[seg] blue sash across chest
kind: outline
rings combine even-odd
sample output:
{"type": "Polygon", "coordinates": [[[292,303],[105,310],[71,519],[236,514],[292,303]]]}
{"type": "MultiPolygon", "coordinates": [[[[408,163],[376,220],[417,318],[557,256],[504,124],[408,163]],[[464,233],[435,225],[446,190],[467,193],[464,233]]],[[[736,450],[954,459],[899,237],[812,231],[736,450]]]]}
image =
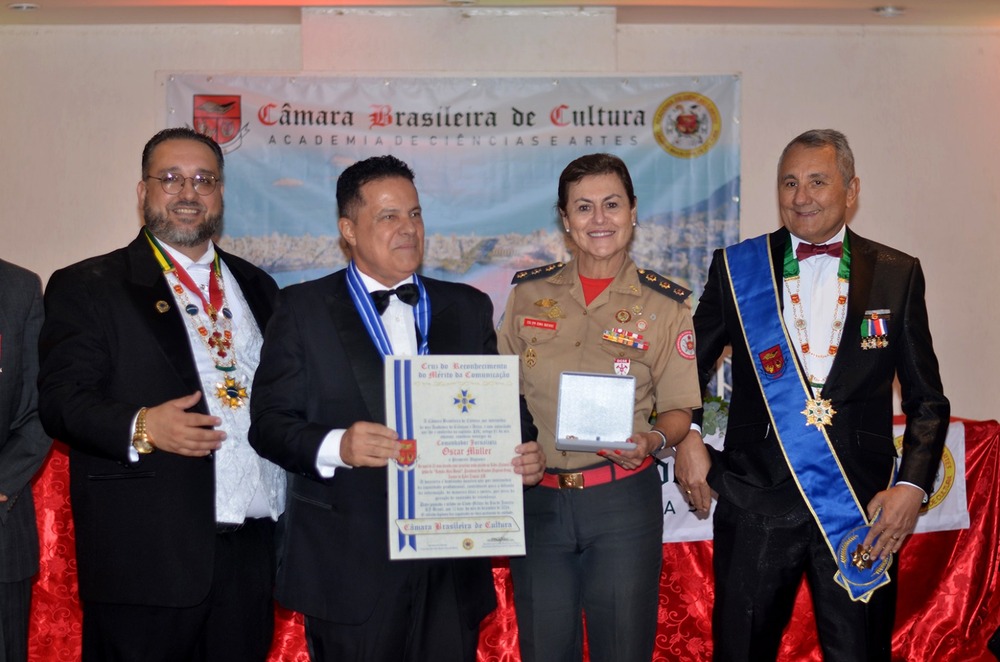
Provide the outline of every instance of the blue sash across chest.
{"type": "Polygon", "coordinates": [[[778,442],[801,494],[814,517],[839,568],[834,579],[849,592],[852,599],[867,602],[872,592],[890,581],[887,572],[892,557],[880,562],[875,558],[870,564],[859,560],[864,551],[862,544],[869,526],[864,509],[856,497],[824,427],[808,421],[803,408],[812,397],[811,389],[796,366],[796,359],[782,320],[781,305],[773,271],[769,238],[765,234],[725,249],[726,270],[732,289],[743,334],[778,442]]]}

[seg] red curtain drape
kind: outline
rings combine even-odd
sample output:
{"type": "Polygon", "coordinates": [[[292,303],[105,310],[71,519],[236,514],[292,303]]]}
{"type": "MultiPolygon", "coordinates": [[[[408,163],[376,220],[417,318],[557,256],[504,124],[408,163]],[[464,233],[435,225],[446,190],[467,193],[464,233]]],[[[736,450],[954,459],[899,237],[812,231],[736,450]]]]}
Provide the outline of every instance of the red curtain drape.
{"type": "MultiPolygon", "coordinates": [[[[906,545],[900,559],[900,587],[892,658],[912,662],[954,660],[990,662],[995,658],[985,650],[985,642],[1000,624],[1000,599],[997,562],[1000,545],[1000,481],[1000,426],[995,422],[966,422],[965,427],[967,491],[971,525],[969,529],[915,535],[906,545]]],[[[34,588],[29,657],[32,662],[72,661],[80,658],[81,616],[76,590],[76,566],[68,491],[68,459],[63,445],[56,443],[34,486],[41,546],[41,569],[34,588]]],[[[696,662],[711,659],[712,550],[711,542],[665,544],[655,661],[696,662]]],[[[479,662],[518,662],[517,635],[508,570],[501,561],[494,568],[499,608],[483,623],[479,651],[479,662]]],[[[780,660],[788,662],[820,661],[816,632],[807,592],[804,586],[783,644],[780,660]]],[[[307,662],[300,615],[278,608],[272,662],[307,662]]]]}

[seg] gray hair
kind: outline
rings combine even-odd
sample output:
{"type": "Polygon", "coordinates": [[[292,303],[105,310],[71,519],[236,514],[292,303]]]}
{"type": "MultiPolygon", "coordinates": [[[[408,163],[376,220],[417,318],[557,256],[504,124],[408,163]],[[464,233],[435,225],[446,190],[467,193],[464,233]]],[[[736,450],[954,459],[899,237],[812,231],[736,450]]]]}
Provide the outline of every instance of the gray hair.
{"type": "Polygon", "coordinates": [[[792,147],[798,145],[810,148],[817,148],[832,146],[835,151],[838,169],[842,177],[844,186],[848,186],[855,176],[855,169],[853,153],[844,134],[834,129],[815,129],[804,132],[792,140],[784,149],[779,160],[779,167],[792,147]]]}

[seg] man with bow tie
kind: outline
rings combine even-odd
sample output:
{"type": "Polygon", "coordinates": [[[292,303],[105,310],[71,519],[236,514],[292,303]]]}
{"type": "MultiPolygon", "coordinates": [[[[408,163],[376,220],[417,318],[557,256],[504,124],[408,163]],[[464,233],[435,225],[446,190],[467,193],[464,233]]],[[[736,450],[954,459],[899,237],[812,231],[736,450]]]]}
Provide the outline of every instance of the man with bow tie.
{"type": "Polygon", "coordinates": [[[223,225],[224,155],[215,140],[187,128],[168,128],[155,134],[143,149],[137,195],[145,224],[128,246],[61,269],[51,276],[45,295],[46,317],[40,340],[39,414],[48,433],[70,446],[70,481],[83,618],[82,661],[188,662],[250,662],[266,660],[272,639],[274,616],[275,527],[284,504],[284,471],[256,455],[248,443],[250,386],[277,287],[264,271],[214,245],[223,225]]]}
{"type": "Polygon", "coordinates": [[[889,662],[896,595],[897,553],[913,531],[920,508],[930,494],[944,445],[950,410],[943,392],[928,326],[922,271],[918,259],[861,237],[845,227],[848,213],[855,205],[860,187],[847,138],[835,130],[812,130],[792,140],[781,155],[777,179],[782,230],[716,252],[694,319],[700,375],[706,386],[726,345],[732,346],[732,394],[724,449],[719,453],[706,446],[695,429],[677,447],[676,476],[694,508],[708,510],[713,490],[719,495],[714,518],[714,567],[716,595],[713,617],[714,660],[775,660],[802,576],[809,582],[823,655],[826,660],[889,662]],[[906,427],[899,465],[892,432],[892,391],[898,376],[906,427]]]}
{"type": "MultiPolygon", "coordinates": [[[[448,354],[496,354],[497,346],[489,297],[470,286],[416,276],[425,249],[422,212],[411,169],[393,156],[381,156],[357,162],[342,173],[337,182],[338,227],[352,257],[348,267],[329,276],[282,290],[267,334],[253,389],[251,442],[259,452],[289,471],[289,496],[283,529],[276,598],[285,606],[305,614],[306,639],[312,661],[367,662],[414,660],[469,661],[475,660],[480,620],[496,606],[489,559],[390,561],[387,525],[386,465],[401,453],[397,433],[385,425],[383,360],[387,355],[448,354]]],[[[535,442],[519,444],[512,464],[527,486],[539,482],[545,461],[535,442]]],[[[522,438],[528,441],[536,434],[523,402],[522,438]]]]}

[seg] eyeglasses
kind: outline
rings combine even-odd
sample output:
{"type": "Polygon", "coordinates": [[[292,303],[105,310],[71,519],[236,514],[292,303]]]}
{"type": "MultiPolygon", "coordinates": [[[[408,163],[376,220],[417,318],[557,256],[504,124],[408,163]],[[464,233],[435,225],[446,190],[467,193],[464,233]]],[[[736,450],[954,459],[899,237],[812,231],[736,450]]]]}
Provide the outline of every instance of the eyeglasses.
{"type": "Polygon", "coordinates": [[[185,177],[178,174],[168,173],[161,177],[147,176],[148,179],[154,179],[159,181],[163,191],[169,195],[178,195],[183,189],[188,179],[191,180],[195,192],[201,196],[207,196],[214,192],[218,183],[218,178],[213,175],[196,175],[193,177],[185,177]]]}

